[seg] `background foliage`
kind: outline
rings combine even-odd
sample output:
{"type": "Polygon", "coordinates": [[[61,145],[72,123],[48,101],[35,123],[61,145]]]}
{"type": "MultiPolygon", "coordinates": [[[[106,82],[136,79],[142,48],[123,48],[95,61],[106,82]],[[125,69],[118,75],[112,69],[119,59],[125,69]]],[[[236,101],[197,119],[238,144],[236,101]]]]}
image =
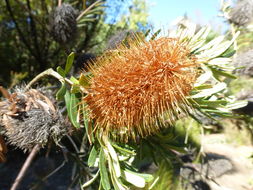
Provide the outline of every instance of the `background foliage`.
{"type": "Polygon", "coordinates": [[[58,6],[58,2],[54,1],[10,0],[5,0],[0,2],[0,53],[0,64],[1,70],[0,83],[6,87],[13,86],[22,79],[27,81],[46,69],[50,67],[54,68],[58,65],[63,65],[66,57],[70,52],[76,52],[76,58],[80,57],[85,53],[90,53],[95,56],[100,54],[105,47],[109,37],[119,30],[131,29],[140,30],[146,27],[147,23],[147,8],[144,0],[140,1],[120,0],[107,1],[103,0],[100,4],[96,4],[100,1],[86,0],[68,0],[61,2],[71,4],[77,11],[80,14],[95,3],[96,5],[81,18],[78,22],[78,30],[77,34],[65,44],[60,44],[54,40],[51,34],[50,27],[50,18],[54,9],[58,6]]]}

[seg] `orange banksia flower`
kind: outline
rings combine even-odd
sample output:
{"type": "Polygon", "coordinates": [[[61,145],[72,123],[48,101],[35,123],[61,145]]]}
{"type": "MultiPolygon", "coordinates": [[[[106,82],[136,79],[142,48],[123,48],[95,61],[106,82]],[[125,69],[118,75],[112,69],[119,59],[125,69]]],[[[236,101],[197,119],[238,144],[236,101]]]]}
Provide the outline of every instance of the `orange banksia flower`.
{"type": "Polygon", "coordinates": [[[196,57],[192,55],[187,47],[187,43],[183,42],[176,38],[163,37],[159,39],[147,42],[137,39],[130,43],[130,47],[120,46],[115,51],[107,52],[102,57],[98,58],[90,70],[93,76],[90,80],[89,92],[83,100],[87,105],[90,112],[90,116],[95,125],[95,130],[99,130],[104,134],[126,141],[139,137],[143,137],[157,132],[162,128],[171,124],[181,116],[187,112],[189,106],[186,98],[191,90],[196,79],[197,61],[196,57]]]}

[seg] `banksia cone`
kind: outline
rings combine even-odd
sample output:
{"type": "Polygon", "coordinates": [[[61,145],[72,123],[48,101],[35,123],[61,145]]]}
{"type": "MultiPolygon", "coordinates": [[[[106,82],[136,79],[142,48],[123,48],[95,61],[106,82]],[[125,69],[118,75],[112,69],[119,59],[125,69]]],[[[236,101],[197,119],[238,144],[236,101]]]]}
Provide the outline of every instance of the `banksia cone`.
{"type": "Polygon", "coordinates": [[[41,146],[45,145],[50,137],[57,141],[66,133],[67,129],[63,124],[61,116],[54,106],[52,102],[44,95],[37,90],[32,89],[25,91],[21,88],[16,91],[9,96],[9,98],[1,102],[0,103],[0,124],[4,129],[4,135],[6,136],[9,143],[24,150],[25,151],[30,150],[37,144],[41,145],[41,146]]]}
{"type": "Polygon", "coordinates": [[[65,43],[75,36],[77,29],[77,21],[76,23],[77,11],[70,5],[65,3],[60,6],[57,7],[54,11],[51,16],[50,24],[51,30],[52,35],[57,42],[61,43],[65,43]]]}
{"type": "Polygon", "coordinates": [[[239,0],[235,6],[232,10],[230,14],[230,19],[229,17],[230,22],[231,22],[239,26],[243,26],[248,24],[252,21],[253,17],[253,0],[239,0]]]}
{"type": "Polygon", "coordinates": [[[108,135],[121,140],[126,141],[140,137],[144,137],[157,132],[162,128],[171,124],[181,116],[187,112],[189,106],[186,98],[191,90],[196,79],[196,71],[197,61],[195,56],[191,55],[186,43],[181,42],[176,38],[163,37],[157,40],[153,40],[146,42],[137,39],[131,42],[129,48],[122,45],[114,51],[108,52],[96,61],[90,70],[93,76],[90,80],[90,85],[89,92],[83,101],[87,104],[91,118],[94,121],[95,129],[101,131],[103,135],[108,135]]]}

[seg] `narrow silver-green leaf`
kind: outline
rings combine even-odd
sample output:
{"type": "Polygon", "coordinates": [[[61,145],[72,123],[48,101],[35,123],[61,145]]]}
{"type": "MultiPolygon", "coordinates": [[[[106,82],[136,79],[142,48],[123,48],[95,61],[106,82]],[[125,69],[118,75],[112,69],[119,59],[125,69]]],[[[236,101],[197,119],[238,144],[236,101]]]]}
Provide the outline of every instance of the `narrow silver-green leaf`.
{"type": "Polygon", "coordinates": [[[191,96],[191,98],[198,98],[210,96],[213,94],[214,94],[223,90],[227,87],[226,83],[219,83],[217,84],[211,88],[209,89],[205,89],[201,91],[197,94],[191,96]]]}
{"type": "Polygon", "coordinates": [[[128,182],[137,187],[141,188],[145,187],[145,179],[141,177],[138,175],[136,175],[136,173],[129,170],[123,170],[123,174],[124,174],[123,176],[127,182],[128,182]]]}
{"type": "Polygon", "coordinates": [[[66,74],[62,67],[60,66],[59,65],[56,69],[58,73],[59,74],[63,77],[67,76],[66,75],[66,74]]]}
{"type": "Polygon", "coordinates": [[[68,56],[67,61],[65,67],[65,74],[69,73],[69,71],[70,71],[74,61],[74,52],[73,52],[68,56]]]}
{"type": "Polygon", "coordinates": [[[101,179],[102,185],[105,190],[110,190],[111,188],[110,182],[107,169],[106,164],[106,160],[105,155],[103,149],[100,150],[99,161],[99,166],[101,179]]]}
{"type": "Polygon", "coordinates": [[[114,168],[116,176],[119,177],[121,176],[121,170],[119,162],[117,153],[116,152],[112,146],[109,141],[106,143],[106,145],[108,149],[108,151],[112,159],[113,168],[114,168]]]}
{"type": "Polygon", "coordinates": [[[65,95],[67,89],[65,83],[63,83],[60,89],[57,91],[56,96],[56,100],[63,100],[64,99],[64,95],[65,95]]]}
{"type": "Polygon", "coordinates": [[[65,96],[64,96],[67,109],[68,113],[68,115],[72,124],[75,126],[73,127],[79,128],[80,126],[79,122],[78,121],[79,117],[78,119],[78,100],[75,95],[76,94],[72,94],[68,91],[66,91],[65,96]]]}
{"type": "Polygon", "coordinates": [[[88,165],[89,167],[93,167],[95,163],[98,156],[98,151],[97,151],[95,146],[93,146],[91,151],[89,155],[88,161],[88,165]]]}

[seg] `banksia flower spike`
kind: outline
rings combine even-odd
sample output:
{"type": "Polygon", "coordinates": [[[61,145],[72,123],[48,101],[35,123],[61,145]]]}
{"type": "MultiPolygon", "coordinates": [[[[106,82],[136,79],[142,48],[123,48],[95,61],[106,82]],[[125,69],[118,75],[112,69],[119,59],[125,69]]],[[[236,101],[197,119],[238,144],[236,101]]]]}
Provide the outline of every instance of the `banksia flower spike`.
{"type": "Polygon", "coordinates": [[[18,89],[13,93],[5,100],[0,102],[0,126],[2,126],[4,130],[4,135],[6,136],[9,143],[24,150],[25,151],[30,150],[36,145],[44,146],[47,142],[50,137],[57,141],[65,134],[66,134],[67,130],[63,123],[61,116],[49,98],[48,98],[36,89],[31,89],[26,91],[23,87],[18,89]]]}
{"type": "MultiPolygon", "coordinates": [[[[93,66],[90,67],[91,77],[88,79],[89,83],[88,92],[82,101],[87,105],[91,121],[94,125],[94,130],[103,135],[118,139],[121,141],[135,140],[140,137],[145,137],[151,134],[155,134],[161,129],[172,125],[175,121],[191,112],[193,107],[192,99],[205,96],[206,92],[196,91],[192,92],[193,88],[204,83],[208,80],[209,84],[219,85],[219,90],[224,89],[224,83],[220,84],[217,80],[212,81],[205,76],[206,80],[201,81],[207,69],[208,62],[213,61],[215,62],[217,57],[229,48],[234,40],[223,42],[224,36],[216,39],[206,44],[206,39],[210,29],[208,28],[202,28],[197,33],[195,32],[196,26],[189,23],[188,25],[175,31],[173,31],[166,37],[154,40],[146,41],[141,37],[129,42],[129,48],[123,45],[119,46],[114,51],[108,51],[94,62],[93,66]]],[[[219,61],[225,60],[224,65],[230,61],[228,58],[221,58],[219,61]]],[[[212,89],[207,93],[212,94],[212,89]]]]}
{"type": "Polygon", "coordinates": [[[142,41],[137,39],[131,42],[130,48],[123,46],[118,47],[116,51],[109,52],[97,60],[94,66],[90,69],[94,77],[90,81],[89,93],[84,99],[91,113],[91,117],[95,123],[95,128],[100,130],[107,135],[116,133],[122,140],[134,139],[138,136],[144,137],[156,132],[165,125],[171,124],[183,114],[186,113],[189,106],[186,98],[191,90],[196,79],[197,69],[197,61],[195,56],[191,55],[186,43],[182,43],[176,38],[163,37],[157,40],[152,40],[148,42],[142,41]]]}

